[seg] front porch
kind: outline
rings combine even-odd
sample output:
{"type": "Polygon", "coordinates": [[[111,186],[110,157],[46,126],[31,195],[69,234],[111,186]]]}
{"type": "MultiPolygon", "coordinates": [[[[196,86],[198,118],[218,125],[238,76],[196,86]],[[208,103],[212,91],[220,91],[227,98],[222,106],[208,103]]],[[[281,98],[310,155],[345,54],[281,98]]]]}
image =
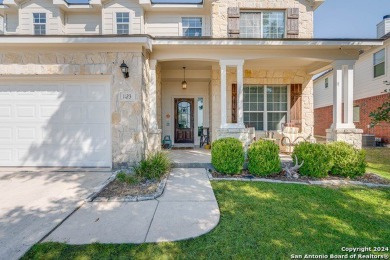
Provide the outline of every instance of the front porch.
{"type": "Polygon", "coordinates": [[[360,133],[351,122],[353,87],[353,66],[360,49],[368,48],[364,43],[302,42],[279,42],[255,43],[242,41],[239,45],[209,45],[205,48],[197,45],[201,40],[170,42],[160,40],[154,48],[157,49],[151,58],[151,71],[154,84],[148,93],[156,98],[150,104],[151,115],[155,118],[155,127],[161,130],[161,138],[168,137],[174,147],[179,146],[199,147],[203,127],[209,130],[209,143],[223,137],[237,137],[247,146],[254,140],[272,135],[283,136],[283,126],[294,127],[297,131],[294,136],[300,136],[307,140],[314,141],[313,75],[328,69],[336,71],[334,78],[335,85],[334,108],[334,123],[330,126],[328,142],[342,140],[360,148],[360,133]],[[177,45],[172,54],[172,44],[177,45]],[[340,115],[344,106],[344,118],[340,115]]]}

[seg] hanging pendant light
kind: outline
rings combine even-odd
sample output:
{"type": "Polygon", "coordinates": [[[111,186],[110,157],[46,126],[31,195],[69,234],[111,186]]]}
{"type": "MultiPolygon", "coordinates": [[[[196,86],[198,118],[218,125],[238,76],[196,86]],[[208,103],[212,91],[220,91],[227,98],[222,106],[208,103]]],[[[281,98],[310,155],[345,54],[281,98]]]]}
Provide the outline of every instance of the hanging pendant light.
{"type": "Polygon", "coordinates": [[[187,82],[185,77],[185,73],[186,67],[183,67],[184,73],[184,80],[182,82],[182,89],[187,89],[187,82]]]}

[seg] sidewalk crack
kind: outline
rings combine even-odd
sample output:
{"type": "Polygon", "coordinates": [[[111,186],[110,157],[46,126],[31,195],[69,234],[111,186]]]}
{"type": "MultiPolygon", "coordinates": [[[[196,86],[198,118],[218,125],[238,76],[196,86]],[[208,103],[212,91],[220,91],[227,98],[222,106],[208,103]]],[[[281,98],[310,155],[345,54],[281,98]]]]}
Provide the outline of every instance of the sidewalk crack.
{"type": "Polygon", "coordinates": [[[156,212],[159,205],[159,200],[155,199],[157,202],[157,204],[155,210],[153,214],[153,216],[151,220],[147,231],[145,236],[144,243],[145,243],[149,233],[152,223],[153,223],[156,212]]]}

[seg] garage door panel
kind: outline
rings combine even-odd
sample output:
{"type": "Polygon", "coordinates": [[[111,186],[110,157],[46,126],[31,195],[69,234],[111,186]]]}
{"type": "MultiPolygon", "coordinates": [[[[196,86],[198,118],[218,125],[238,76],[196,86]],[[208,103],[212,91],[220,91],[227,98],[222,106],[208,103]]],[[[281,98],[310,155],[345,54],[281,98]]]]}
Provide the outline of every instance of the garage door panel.
{"type": "Polygon", "coordinates": [[[0,119],[10,119],[12,114],[12,106],[10,104],[6,104],[4,105],[0,105],[0,119]]]}
{"type": "Polygon", "coordinates": [[[110,92],[108,84],[72,82],[68,83],[22,84],[0,85],[0,99],[2,99],[0,107],[0,166],[73,166],[96,167],[111,167],[111,138],[110,115],[110,92]]]}

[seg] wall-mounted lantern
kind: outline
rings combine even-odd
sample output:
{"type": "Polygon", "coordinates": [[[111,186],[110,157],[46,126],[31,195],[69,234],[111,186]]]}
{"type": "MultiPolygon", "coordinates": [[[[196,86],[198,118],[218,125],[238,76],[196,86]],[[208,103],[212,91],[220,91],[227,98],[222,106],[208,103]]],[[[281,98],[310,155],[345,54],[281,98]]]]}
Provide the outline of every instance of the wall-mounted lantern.
{"type": "Polygon", "coordinates": [[[124,59],[123,62],[120,66],[121,70],[123,74],[124,78],[129,78],[128,66],[125,64],[124,59]]]}

